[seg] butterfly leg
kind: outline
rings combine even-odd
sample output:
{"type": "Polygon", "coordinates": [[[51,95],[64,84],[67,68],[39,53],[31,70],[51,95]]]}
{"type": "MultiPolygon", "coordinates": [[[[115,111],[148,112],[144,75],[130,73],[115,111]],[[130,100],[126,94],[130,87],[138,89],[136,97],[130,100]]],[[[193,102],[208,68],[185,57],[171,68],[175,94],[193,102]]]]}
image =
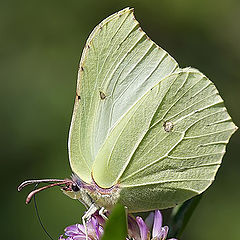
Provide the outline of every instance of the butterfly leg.
{"type": "Polygon", "coordinates": [[[102,218],[103,217],[104,220],[107,220],[109,218],[104,214],[108,211],[103,207],[99,210],[99,214],[102,218]]]}
{"type": "Polygon", "coordinates": [[[86,240],[88,240],[88,231],[86,223],[89,219],[99,208],[96,204],[93,203],[86,212],[83,216],[82,218],[82,222],[84,227],[86,236],[86,240]]]}

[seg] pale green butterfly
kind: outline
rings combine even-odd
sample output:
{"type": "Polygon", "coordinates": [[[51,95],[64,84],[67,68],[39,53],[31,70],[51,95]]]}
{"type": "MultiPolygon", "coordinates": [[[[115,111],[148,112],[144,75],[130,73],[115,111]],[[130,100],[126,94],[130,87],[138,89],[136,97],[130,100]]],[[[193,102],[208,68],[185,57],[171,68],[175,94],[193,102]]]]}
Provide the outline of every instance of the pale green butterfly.
{"type": "MultiPolygon", "coordinates": [[[[142,30],[134,17],[133,9],[126,8],[102,21],[91,33],[82,54],[77,83],[76,97],[69,136],[69,157],[73,175],[72,180],[62,180],[52,179],[43,181],[58,182],[35,191],[30,194],[27,200],[29,202],[33,194],[45,188],[56,185],[66,185],[61,189],[69,196],[79,200],[89,209],[83,217],[83,221],[98,209],[110,209],[118,202],[126,206],[129,212],[139,212],[172,207],[206,190],[213,181],[220,164],[230,137],[237,128],[232,121],[214,84],[198,70],[191,68],[180,68],[175,60],[165,51],[154,43],[142,30]]],[[[19,190],[24,186],[35,181],[29,180],[20,185],[19,190]]]]}

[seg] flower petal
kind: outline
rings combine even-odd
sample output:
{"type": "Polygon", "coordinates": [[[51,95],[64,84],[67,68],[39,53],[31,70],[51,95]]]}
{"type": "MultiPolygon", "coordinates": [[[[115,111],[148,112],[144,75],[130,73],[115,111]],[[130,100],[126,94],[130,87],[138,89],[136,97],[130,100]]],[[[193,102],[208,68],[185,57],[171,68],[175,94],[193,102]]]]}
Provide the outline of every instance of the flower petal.
{"type": "Polygon", "coordinates": [[[78,225],[80,224],[73,224],[75,225],[71,225],[65,228],[65,232],[66,231],[78,232],[78,225]]]}
{"type": "Polygon", "coordinates": [[[162,227],[162,215],[160,211],[159,210],[155,210],[154,220],[152,234],[153,239],[154,237],[158,237],[161,233],[162,227]]]}
{"type": "Polygon", "coordinates": [[[95,236],[96,234],[97,239],[100,239],[100,235],[99,226],[100,226],[96,218],[94,217],[91,218],[91,220],[93,229],[95,232],[95,236]]]}
{"type": "Polygon", "coordinates": [[[96,214],[97,212],[94,214],[94,216],[96,219],[99,225],[104,226],[106,221],[105,220],[103,217],[98,214],[96,214]]]}
{"type": "MultiPolygon", "coordinates": [[[[66,239],[67,240],[86,240],[86,236],[74,236],[74,237],[66,239]]],[[[88,240],[90,240],[92,239],[88,237],[88,240]]]]}
{"type": "Polygon", "coordinates": [[[167,238],[168,230],[169,230],[168,226],[165,226],[161,228],[161,232],[159,236],[161,238],[159,239],[165,240],[167,238]]]}
{"type": "Polygon", "coordinates": [[[85,235],[85,229],[83,225],[81,224],[77,224],[78,230],[78,232],[85,235]]]}
{"type": "Polygon", "coordinates": [[[152,229],[154,220],[154,212],[151,212],[145,220],[145,222],[149,230],[152,229]]]}
{"type": "Polygon", "coordinates": [[[128,215],[128,235],[131,239],[140,240],[141,240],[140,231],[138,225],[134,216],[132,215],[128,215]]]}
{"type": "Polygon", "coordinates": [[[147,240],[148,238],[149,233],[147,232],[149,232],[147,226],[141,217],[136,217],[136,221],[139,227],[140,231],[141,240],[147,240]]]}
{"type": "Polygon", "coordinates": [[[71,237],[81,235],[85,235],[85,234],[81,229],[81,225],[79,224],[74,224],[76,225],[72,225],[65,228],[65,235],[71,237]]]}

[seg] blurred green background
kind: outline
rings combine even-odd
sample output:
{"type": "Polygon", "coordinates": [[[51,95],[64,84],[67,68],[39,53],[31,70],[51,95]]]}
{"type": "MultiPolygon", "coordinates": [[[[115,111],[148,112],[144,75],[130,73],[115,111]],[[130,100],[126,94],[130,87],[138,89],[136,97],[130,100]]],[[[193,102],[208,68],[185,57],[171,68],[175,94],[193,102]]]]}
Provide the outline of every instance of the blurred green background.
{"type": "MultiPolygon", "coordinates": [[[[27,194],[32,188],[25,189],[19,194],[16,189],[18,184],[25,179],[54,177],[59,178],[69,177],[71,173],[68,161],[67,148],[68,133],[75,93],[75,89],[78,65],[83,46],[92,29],[103,19],[111,14],[128,6],[135,8],[135,14],[142,27],[152,39],[171,54],[179,63],[181,67],[192,66],[201,70],[216,84],[235,123],[240,126],[240,27],[240,0],[161,0],[157,1],[149,0],[138,1],[60,0],[4,0],[0,0],[0,35],[1,125],[1,238],[6,239],[48,239],[40,227],[35,214],[33,204],[26,206],[24,202],[27,194]]],[[[240,235],[240,191],[239,182],[240,170],[239,151],[240,135],[238,130],[231,139],[222,166],[219,171],[215,182],[207,191],[186,229],[182,239],[186,240],[227,239],[239,239],[240,235]]],[[[40,213],[45,226],[55,239],[63,230],[66,226],[80,221],[83,209],[79,202],[69,199],[56,188],[44,191],[37,196],[40,213]]]]}

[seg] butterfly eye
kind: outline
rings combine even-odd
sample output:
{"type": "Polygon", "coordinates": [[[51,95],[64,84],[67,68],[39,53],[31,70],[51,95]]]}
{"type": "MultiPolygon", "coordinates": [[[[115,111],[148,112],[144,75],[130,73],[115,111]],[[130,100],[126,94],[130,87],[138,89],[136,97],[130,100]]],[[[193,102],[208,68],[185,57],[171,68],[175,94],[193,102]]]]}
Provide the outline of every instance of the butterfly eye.
{"type": "Polygon", "coordinates": [[[72,189],[75,193],[76,192],[80,190],[78,186],[75,184],[72,185],[72,189]]]}

